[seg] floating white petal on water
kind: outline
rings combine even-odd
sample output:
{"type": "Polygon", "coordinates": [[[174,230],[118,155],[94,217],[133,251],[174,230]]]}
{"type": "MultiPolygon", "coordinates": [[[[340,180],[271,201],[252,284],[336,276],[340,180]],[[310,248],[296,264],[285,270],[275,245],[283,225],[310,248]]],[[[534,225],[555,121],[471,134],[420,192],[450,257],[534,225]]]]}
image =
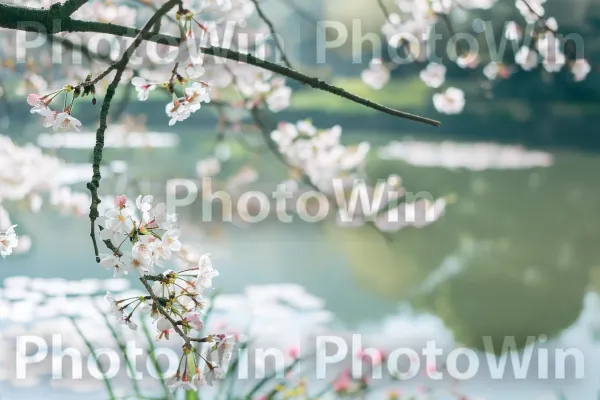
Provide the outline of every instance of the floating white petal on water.
{"type": "MultiPolygon", "coordinates": [[[[180,140],[176,134],[159,132],[136,132],[124,133],[117,131],[108,131],[105,136],[105,148],[167,148],[176,147],[180,140]]],[[[41,133],[38,137],[37,142],[40,147],[49,148],[92,149],[95,145],[96,132],[79,132],[77,133],[41,133]]]]}
{"type": "Polygon", "coordinates": [[[389,160],[393,159],[402,160],[413,165],[425,167],[444,167],[450,169],[463,168],[473,170],[500,169],[526,169],[551,166],[553,162],[553,156],[549,153],[541,151],[528,150],[520,146],[509,146],[492,143],[470,142],[461,143],[448,141],[440,143],[408,140],[404,141],[392,141],[386,146],[379,148],[378,153],[379,158],[389,160]]]}

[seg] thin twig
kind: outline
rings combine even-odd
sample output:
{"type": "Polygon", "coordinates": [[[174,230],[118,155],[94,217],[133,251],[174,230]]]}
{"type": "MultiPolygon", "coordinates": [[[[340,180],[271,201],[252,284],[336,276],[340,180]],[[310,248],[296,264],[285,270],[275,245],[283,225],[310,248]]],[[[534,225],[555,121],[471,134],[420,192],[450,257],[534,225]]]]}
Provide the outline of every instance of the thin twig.
{"type": "Polygon", "coordinates": [[[530,11],[532,13],[541,21],[545,29],[546,29],[554,34],[557,34],[556,30],[552,29],[548,27],[547,20],[532,7],[528,0],[521,0],[526,6],[530,11]]]}
{"type": "Polygon", "coordinates": [[[173,328],[178,335],[183,339],[186,344],[190,344],[190,342],[208,342],[213,340],[210,337],[198,338],[193,338],[185,334],[178,325],[178,322],[173,319],[160,303],[160,301],[152,289],[148,282],[147,277],[143,276],[139,278],[140,280],[148,292],[153,301],[153,303],[158,311],[172,324],[173,328]]]}
{"type": "Polygon", "coordinates": [[[264,13],[262,9],[259,4],[258,0],[252,0],[255,6],[257,12],[259,16],[268,27],[278,50],[281,55],[283,63],[289,68],[291,69],[293,68],[286,55],[283,46],[275,29],[274,26],[270,20],[264,13]]]}
{"type": "Polygon", "coordinates": [[[390,17],[391,13],[385,4],[383,0],[377,0],[379,7],[387,20],[391,22],[391,21],[390,17]]]}

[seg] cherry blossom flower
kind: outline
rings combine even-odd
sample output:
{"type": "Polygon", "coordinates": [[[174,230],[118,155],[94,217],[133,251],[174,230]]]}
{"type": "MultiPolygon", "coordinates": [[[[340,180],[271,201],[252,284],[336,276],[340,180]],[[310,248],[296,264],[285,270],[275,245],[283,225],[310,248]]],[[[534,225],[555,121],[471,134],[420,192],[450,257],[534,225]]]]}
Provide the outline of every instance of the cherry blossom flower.
{"type": "Polygon", "coordinates": [[[114,204],[115,208],[120,210],[126,207],[127,199],[128,198],[124,195],[118,195],[120,196],[116,196],[114,200],[114,204]]]}
{"type": "Polygon", "coordinates": [[[184,71],[185,74],[188,79],[196,79],[204,75],[205,71],[205,70],[201,62],[196,62],[194,63],[190,62],[185,66],[184,71]]]}
{"type": "Polygon", "coordinates": [[[136,198],[136,208],[142,212],[142,220],[144,221],[148,221],[149,219],[149,213],[152,208],[153,197],[152,195],[148,195],[144,196],[140,195],[136,198]]]}
{"type": "Polygon", "coordinates": [[[382,88],[389,82],[390,78],[390,71],[381,59],[375,59],[377,58],[371,60],[370,64],[368,69],[364,70],[361,74],[361,78],[363,82],[372,88],[378,90],[382,88]]]}
{"type": "Polygon", "coordinates": [[[52,123],[53,130],[56,131],[62,130],[64,131],[73,129],[79,132],[79,128],[82,124],[79,120],[73,117],[67,112],[59,112],[55,117],[52,123]]]}
{"type": "Polygon", "coordinates": [[[292,91],[290,87],[286,86],[280,86],[271,92],[265,99],[267,106],[271,111],[276,112],[282,111],[290,106],[290,102],[292,91]]]}
{"type": "Polygon", "coordinates": [[[200,259],[198,263],[198,271],[197,278],[195,283],[196,287],[200,288],[205,289],[212,287],[212,279],[219,275],[218,271],[214,270],[212,264],[211,259],[209,254],[204,254],[200,259]]]}
{"type": "Polygon", "coordinates": [[[137,271],[141,275],[145,274],[152,271],[151,258],[144,256],[141,252],[132,253],[122,256],[123,261],[127,270],[137,271]]]}
{"type": "Polygon", "coordinates": [[[206,103],[210,103],[209,86],[206,84],[198,82],[194,82],[193,84],[185,89],[186,101],[191,112],[194,112],[200,109],[202,102],[206,103]]]}
{"type": "Polygon", "coordinates": [[[204,325],[199,313],[195,312],[189,312],[183,316],[183,320],[184,326],[188,326],[197,331],[201,331],[204,325]]]}
{"type": "Polygon", "coordinates": [[[154,244],[157,240],[151,235],[142,235],[138,237],[138,241],[132,246],[131,252],[133,256],[138,256],[146,259],[151,260],[154,248],[154,244]]]}
{"type": "Polygon", "coordinates": [[[28,104],[32,107],[30,111],[32,114],[35,113],[39,114],[45,117],[52,113],[50,109],[49,110],[48,104],[44,101],[43,97],[38,94],[31,94],[27,96],[27,100],[28,104]]]}
{"type": "Polygon", "coordinates": [[[475,69],[479,65],[480,61],[479,55],[477,53],[473,52],[469,52],[460,56],[456,58],[456,63],[459,67],[464,68],[475,69]]]}
{"type": "Polygon", "coordinates": [[[457,88],[453,87],[449,87],[445,92],[441,93],[434,94],[433,98],[433,102],[436,109],[438,111],[445,114],[458,114],[462,112],[464,108],[465,104],[465,99],[464,92],[457,88]]]}
{"type": "Polygon", "coordinates": [[[515,55],[515,62],[520,65],[522,69],[528,71],[534,69],[538,64],[538,54],[534,51],[528,47],[524,46],[519,49],[515,55]]]}
{"type": "Polygon", "coordinates": [[[138,326],[137,324],[132,321],[131,316],[127,317],[126,317],[121,320],[121,323],[125,325],[132,330],[137,330],[138,326]]]}
{"type": "Polygon", "coordinates": [[[170,229],[176,227],[177,219],[177,214],[169,214],[167,211],[167,207],[166,203],[159,203],[153,208],[150,218],[152,218],[157,227],[161,229],[170,229]]]}
{"type": "Polygon", "coordinates": [[[130,82],[134,85],[137,92],[138,99],[141,101],[146,101],[149,96],[149,92],[155,89],[156,85],[150,83],[145,79],[141,77],[134,77],[130,82]]]}
{"type": "Polygon", "coordinates": [[[105,300],[109,303],[111,312],[118,320],[122,320],[123,316],[123,312],[118,302],[114,296],[111,292],[107,292],[105,296],[105,300]]]}
{"type": "Polygon", "coordinates": [[[566,58],[564,54],[559,51],[555,51],[557,52],[552,52],[545,56],[543,60],[543,66],[546,71],[551,72],[559,72],[566,63],[566,58]]]}
{"type": "Polygon", "coordinates": [[[131,218],[132,214],[131,210],[126,207],[119,209],[111,209],[106,212],[105,216],[108,228],[117,235],[121,234],[128,233],[132,230],[133,226],[133,222],[131,218]]]}
{"type": "Polygon", "coordinates": [[[205,374],[206,383],[210,386],[213,386],[213,381],[223,379],[224,373],[220,366],[216,365],[211,365],[213,366],[209,366],[209,369],[207,374],[205,374]]]}
{"type": "Polygon", "coordinates": [[[165,232],[162,237],[162,240],[169,250],[174,251],[179,251],[181,248],[181,244],[179,240],[179,236],[181,235],[181,231],[177,229],[172,229],[165,232]]]}
{"type": "Polygon", "coordinates": [[[511,72],[509,68],[503,64],[491,62],[484,67],[483,72],[486,77],[490,80],[494,80],[498,77],[504,78],[508,78],[510,76],[511,72]]]}
{"type": "Polygon", "coordinates": [[[517,24],[517,23],[513,21],[508,21],[505,26],[504,35],[508,40],[515,41],[519,41],[522,37],[522,32],[520,28],[517,24]]]}
{"type": "Polygon", "coordinates": [[[438,88],[445,82],[446,68],[444,65],[435,63],[429,63],[425,69],[420,72],[420,79],[428,86],[434,88],[438,88]]]}
{"type": "Polygon", "coordinates": [[[4,233],[0,234],[0,254],[4,259],[7,256],[12,254],[14,248],[18,246],[19,239],[14,229],[18,225],[11,225],[4,233]]]}
{"type": "Polygon", "coordinates": [[[159,333],[157,340],[158,339],[159,340],[163,338],[169,340],[170,333],[174,332],[173,325],[169,320],[163,317],[158,320],[157,325],[157,329],[159,333]]]}
{"type": "Polygon", "coordinates": [[[558,29],[558,24],[557,20],[553,17],[549,17],[551,18],[546,19],[545,24],[546,28],[552,31],[557,31],[558,29]]]}
{"type": "Polygon", "coordinates": [[[296,123],[296,126],[298,130],[301,134],[306,135],[312,137],[316,135],[317,134],[317,130],[310,120],[301,120],[296,123]]]}
{"type": "Polygon", "coordinates": [[[298,130],[294,124],[287,123],[283,122],[278,125],[278,129],[274,131],[270,134],[271,139],[277,144],[280,150],[283,149],[288,148],[292,143],[298,136],[299,134],[298,130]]]}
{"type": "Polygon", "coordinates": [[[527,22],[536,22],[539,18],[545,14],[545,10],[542,5],[547,0],[516,0],[515,5],[516,7],[527,22]]]}
{"type": "Polygon", "coordinates": [[[435,13],[440,14],[446,14],[450,13],[451,10],[453,5],[453,0],[432,0],[431,4],[431,8],[435,13]]]}
{"type": "Polygon", "coordinates": [[[216,175],[220,172],[221,168],[221,164],[219,160],[215,157],[211,157],[203,160],[199,160],[196,164],[196,172],[199,177],[211,177],[216,175]]]}
{"type": "Polygon", "coordinates": [[[117,277],[118,275],[123,273],[127,274],[126,267],[125,263],[121,259],[118,255],[112,254],[100,254],[100,266],[106,269],[114,268],[114,273],[113,277],[117,277]]]}
{"type": "Polygon", "coordinates": [[[586,59],[581,58],[574,61],[571,65],[571,72],[573,73],[575,81],[579,82],[585,80],[587,76],[591,70],[591,66],[586,59]]]}
{"type": "Polygon", "coordinates": [[[539,36],[536,42],[536,48],[541,56],[545,58],[550,56],[551,54],[560,53],[561,51],[561,44],[559,39],[551,32],[547,32],[539,36]]]}
{"type": "Polygon", "coordinates": [[[175,100],[167,104],[166,109],[167,116],[171,117],[169,122],[169,126],[173,126],[177,122],[183,121],[190,117],[192,111],[189,106],[188,102],[182,102],[175,100]]]}
{"type": "MultiPolygon", "coordinates": [[[[178,375],[174,375],[174,376],[166,380],[165,379],[165,383],[170,392],[173,393],[179,389],[183,387],[183,382],[181,381],[181,377],[178,375]]],[[[165,336],[167,339],[168,341],[168,336],[165,336]]]]}

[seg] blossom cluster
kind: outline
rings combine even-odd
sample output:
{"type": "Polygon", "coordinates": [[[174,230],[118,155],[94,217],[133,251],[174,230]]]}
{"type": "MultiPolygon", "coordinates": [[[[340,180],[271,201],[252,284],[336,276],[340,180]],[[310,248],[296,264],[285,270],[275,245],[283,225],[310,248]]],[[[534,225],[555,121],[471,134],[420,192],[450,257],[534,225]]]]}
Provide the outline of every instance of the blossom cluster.
{"type": "Polygon", "coordinates": [[[138,196],[135,202],[135,206],[130,205],[126,196],[122,195],[116,197],[114,201],[114,208],[107,210],[103,220],[98,223],[101,228],[100,237],[104,240],[109,240],[116,246],[116,250],[111,254],[105,254],[101,255],[100,265],[108,269],[113,268],[115,276],[132,271],[136,271],[141,275],[154,272],[154,265],[163,266],[163,261],[172,259],[173,253],[181,250],[181,244],[179,240],[180,232],[176,227],[177,221],[176,216],[167,213],[166,204],[162,203],[153,206],[153,196],[138,196]],[[132,244],[131,251],[125,251],[122,247],[128,241],[132,244]]]}
{"type": "Polygon", "coordinates": [[[180,387],[191,389],[203,383],[219,378],[222,360],[210,361],[208,356],[214,352],[221,353],[229,347],[229,338],[224,335],[214,335],[194,340],[207,345],[204,350],[191,346],[190,332],[200,333],[203,328],[203,313],[207,308],[207,301],[204,297],[205,291],[212,287],[212,279],[219,275],[212,265],[210,255],[206,254],[195,260],[189,259],[189,264],[180,271],[167,270],[157,274],[153,267],[164,267],[164,263],[175,259],[177,254],[180,261],[188,260],[179,238],[181,233],[177,226],[176,215],[168,213],[164,202],[153,205],[153,195],[138,196],[134,204],[130,204],[125,194],[114,198],[114,207],[106,211],[104,219],[99,223],[101,237],[113,252],[100,255],[100,266],[113,270],[115,276],[135,271],[140,275],[143,282],[150,288],[148,295],[131,297],[117,300],[110,292],[105,296],[111,307],[111,312],[123,324],[134,330],[138,327],[133,318],[136,311],[149,315],[156,324],[157,340],[168,339],[175,333],[184,339],[183,352],[177,374],[170,379],[170,386],[173,390],[180,387]],[[208,371],[203,373],[198,360],[204,361],[208,371]],[[126,251],[124,245],[127,241],[132,247],[126,251]]]}
{"type": "MultiPolygon", "coordinates": [[[[280,123],[277,129],[271,133],[270,138],[276,144],[281,155],[292,170],[292,176],[299,177],[325,195],[338,197],[340,189],[351,197],[363,190],[369,199],[373,199],[373,206],[361,203],[352,211],[341,208],[337,225],[345,227],[354,227],[363,226],[370,220],[380,232],[396,232],[407,227],[424,227],[437,220],[443,215],[447,200],[443,198],[434,201],[425,199],[398,204],[406,193],[400,176],[393,174],[373,185],[365,185],[364,165],[371,146],[366,141],[353,146],[346,146],[340,143],[341,127],[337,126],[322,130],[316,128],[310,121],[305,120],[295,123],[280,123]],[[335,185],[341,184],[341,188],[335,185]]],[[[298,183],[294,180],[289,180],[283,183],[292,192],[298,183]]]]}
{"type": "Polygon", "coordinates": [[[170,117],[169,126],[173,126],[177,122],[182,121],[190,117],[192,113],[200,109],[203,102],[210,103],[210,86],[204,81],[194,80],[203,73],[202,67],[190,64],[188,77],[177,75],[176,79],[172,82],[152,83],[141,77],[134,77],[131,82],[135,87],[140,101],[144,101],[148,99],[149,93],[158,86],[167,87],[173,98],[171,102],[166,105],[166,115],[170,117]],[[173,87],[175,82],[182,84],[190,83],[184,90],[184,96],[180,97],[176,96],[173,87]]]}
{"type": "MultiPolygon", "coordinates": [[[[541,65],[549,73],[559,73],[567,64],[576,82],[585,80],[592,68],[587,60],[579,55],[568,57],[563,51],[563,44],[557,36],[558,24],[554,17],[545,17],[544,0],[515,0],[515,6],[527,24],[536,24],[532,34],[525,34],[526,30],[514,21],[509,21],[505,26],[503,34],[505,38],[515,43],[518,49],[514,55],[514,63],[525,71],[530,71],[541,65]]],[[[451,24],[450,14],[455,8],[468,9],[488,9],[494,5],[495,0],[464,0],[460,1],[442,0],[396,0],[399,13],[390,13],[381,29],[390,46],[397,48],[404,47],[417,63],[427,63],[427,55],[431,53],[429,39],[434,26],[440,20],[447,24],[451,24]]],[[[448,87],[445,91],[433,94],[433,104],[438,112],[446,114],[458,114],[463,111],[465,104],[465,94],[460,88],[448,87]]],[[[390,71],[398,66],[392,63],[385,63],[380,59],[373,59],[367,69],[362,72],[361,77],[364,83],[375,89],[381,89],[389,82],[391,75],[390,71]]],[[[446,66],[438,62],[429,62],[419,74],[421,80],[429,87],[437,89],[443,85],[446,79],[446,66]]],[[[517,67],[493,59],[482,68],[483,75],[490,81],[509,78],[517,67]]],[[[473,70],[479,67],[482,61],[479,54],[458,49],[459,53],[454,61],[459,67],[473,70]]],[[[450,26],[450,32],[455,30],[450,26]]]]}
{"type": "Polygon", "coordinates": [[[356,177],[356,171],[363,166],[370,147],[369,142],[362,142],[354,146],[346,146],[340,143],[342,128],[337,125],[329,129],[318,130],[308,119],[295,124],[287,123],[280,123],[277,129],[270,134],[271,139],[277,144],[279,152],[283,155],[290,166],[305,175],[313,185],[323,192],[331,192],[332,179],[337,178],[351,178],[356,177]]]}
{"type": "Polygon", "coordinates": [[[44,118],[43,123],[43,127],[52,127],[54,131],[64,130],[62,131],[73,130],[79,131],[81,125],[81,121],[71,115],[72,105],[66,107],[66,101],[62,111],[54,111],[50,109],[50,104],[58,95],[62,93],[66,96],[70,90],[69,87],[47,95],[31,94],[27,95],[27,102],[32,107],[30,111],[33,114],[38,114],[44,118]]]}

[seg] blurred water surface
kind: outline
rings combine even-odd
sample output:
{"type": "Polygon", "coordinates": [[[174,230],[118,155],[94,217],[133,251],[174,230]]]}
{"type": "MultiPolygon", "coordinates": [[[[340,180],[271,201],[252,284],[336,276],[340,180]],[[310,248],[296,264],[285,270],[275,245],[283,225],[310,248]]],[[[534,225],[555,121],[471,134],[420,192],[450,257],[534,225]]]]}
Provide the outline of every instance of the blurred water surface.
{"type": "MultiPolygon", "coordinates": [[[[269,221],[242,228],[226,224],[203,224],[191,209],[181,210],[182,221],[199,252],[211,252],[220,275],[214,284],[225,293],[241,293],[248,285],[292,282],[304,286],[308,292],[324,300],[324,307],[335,315],[337,325],[350,329],[386,329],[393,339],[394,329],[389,327],[390,318],[426,316],[438,320],[455,341],[479,350],[483,349],[482,336],[492,336],[497,347],[505,336],[515,336],[519,344],[524,345],[527,337],[544,335],[560,341],[574,329],[583,331],[597,353],[595,322],[581,322],[585,303],[600,287],[600,217],[598,213],[600,156],[555,149],[530,166],[521,151],[507,151],[504,164],[498,162],[494,147],[477,145],[452,153],[452,145],[439,154],[439,146],[453,137],[420,137],[379,132],[355,132],[344,130],[343,139],[347,144],[368,139],[374,148],[366,170],[373,180],[397,172],[409,190],[429,192],[437,197],[451,194],[456,200],[439,221],[423,229],[406,229],[394,234],[391,243],[371,228],[343,229],[330,222],[311,224],[299,221],[291,224],[269,221]],[[403,160],[378,158],[376,148],[395,140],[418,139],[421,147],[409,149],[411,156],[403,160]],[[441,164],[422,161],[433,155],[441,164]],[[511,156],[518,167],[508,167],[511,156]],[[490,157],[497,159],[486,169],[490,157]]],[[[31,251],[2,261],[0,280],[17,275],[35,277],[77,279],[110,277],[94,261],[89,234],[89,221],[84,217],[64,216],[47,207],[37,214],[22,212],[17,207],[10,209],[15,222],[34,239],[31,251]]],[[[214,133],[183,129],[173,147],[155,148],[106,149],[105,161],[126,161],[131,177],[159,194],[167,179],[193,177],[195,162],[211,153],[214,143],[214,133]]],[[[248,163],[257,169],[263,182],[275,184],[287,176],[276,158],[266,153],[256,156],[232,152],[231,170],[248,163]]],[[[89,149],[46,149],[69,162],[90,163],[89,149]]],[[[585,399],[598,388],[593,378],[578,398],[585,399]]],[[[101,186],[109,192],[121,183],[108,181],[101,186]]],[[[33,130],[14,140],[34,139],[33,130]]],[[[72,186],[85,192],[84,182],[72,186]]]]}

